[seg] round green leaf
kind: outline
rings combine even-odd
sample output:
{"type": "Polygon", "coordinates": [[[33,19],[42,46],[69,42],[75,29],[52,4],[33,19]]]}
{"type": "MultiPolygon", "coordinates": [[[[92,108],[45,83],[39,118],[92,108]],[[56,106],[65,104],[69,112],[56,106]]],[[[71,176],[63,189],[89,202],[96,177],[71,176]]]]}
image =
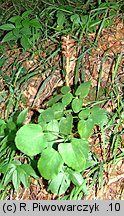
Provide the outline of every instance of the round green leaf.
{"type": "Polygon", "coordinates": [[[71,143],[65,143],[59,144],[58,148],[59,152],[63,159],[65,163],[66,164],[73,169],[80,172],[81,171],[85,169],[86,162],[88,155],[89,148],[88,146],[88,142],[85,140],[78,139],[74,138],[75,139],[72,139],[71,143]]]}
{"type": "Polygon", "coordinates": [[[61,93],[64,94],[68,93],[71,89],[70,88],[69,86],[63,86],[61,89],[61,93]]]}
{"type": "Polygon", "coordinates": [[[78,115],[80,119],[87,119],[89,117],[90,113],[90,108],[84,108],[86,109],[82,109],[82,111],[78,114],[80,115],[78,115]]]}
{"type": "Polygon", "coordinates": [[[83,98],[85,98],[88,94],[90,89],[91,81],[87,81],[87,82],[82,83],[77,89],[75,93],[76,96],[79,95],[83,98]]]}
{"type": "Polygon", "coordinates": [[[78,99],[80,98],[75,98],[74,100],[73,98],[72,104],[72,108],[75,113],[78,113],[82,108],[82,100],[78,99]]]}
{"type": "Polygon", "coordinates": [[[62,157],[61,157],[59,153],[52,148],[48,148],[44,150],[38,162],[38,169],[40,173],[44,178],[48,180],[51,179],[52,179],[58,174],[62,167],[63,163],[62,157]]]}
{"type": "Polygon", "coordinates": [[[47,141],[46,143],[45,137],[42,131],[42,127],[40,125],[34,124],[28,124],[21,127],[16,134],[15,143],[17,148],[22,152],[28,155],[29,156],[34,156],[38,154],[47,146],[47,141]]]}
{"type": "Polygon", "coordinates": [[[47,108],[46,110],[42,110],[40,115],[38,119],[38,123],[45,122],[43,123],[48,122],[49,122],[54,119],[54,113],[52,109],[53,108],[47,108]]]}
{"type": "Polygon", "coordinates": [[[65,106],[69,105],[72,100],[73,96],[69,91],[68,93],[63,96],[62,101],[62,102],[64,105],[65,106]]]}
{"type": "Polygon", "coordinates": [[[101,109],[101,108],[96,106],[92,108],[91,111],[91,117],[93,120],[94,124],[101,126],[102,125],[106,125],[108,121],[107,112],[106,111],[101,109]]]}
{"type": "Polygon", "coordinates": [[[65,13],[59,10],[58,10],[56,15],[57,17],[57,25],[59,26],[63,26],[63,25],[65,22],[65,13]]]}
{"type": "Polygon", "coordinates": [[[86,139],[88,139],[90,136],[92,132],[94,125],[94,123],[92,119],[83,120],[83,119],[79,121],[78,126],[78,133],[79,133],[81,138],[86,139]]]}

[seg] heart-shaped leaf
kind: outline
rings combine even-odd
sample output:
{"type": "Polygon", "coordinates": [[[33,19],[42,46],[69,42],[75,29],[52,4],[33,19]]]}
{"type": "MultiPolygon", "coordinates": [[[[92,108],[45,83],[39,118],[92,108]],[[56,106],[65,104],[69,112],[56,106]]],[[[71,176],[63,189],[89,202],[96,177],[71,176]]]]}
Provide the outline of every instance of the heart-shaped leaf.
{"type": "Polygon", "coordinates": [[[85,98],[88,94],[90,89],[91,81],[87,81],[87,82],[82,83],[77,89],[75,93],[76,97],[78,95],[80,95],[81,98],[85,98]]]}
{"type": "Polygon", "coordinates": [[[47,145],[48,144],[46,140],[45,139],[44,132],[43,134],[42,127],[40,125],[32,124],[28,124],[21,127],[16,134],[15,143],[17,148],[22,152],[28,155],[29,156],[34,156],[40,153],[47,145]]]}
{"type": "Polygon", "coordinates": [[[81,138],[84,139],[88,139],[90,136],[92,132],[94,125],[94,123],[92,119],[83,120],[83,119],[79,121],[78,126],[78,133],[79,133],[81,138]]]}
{"type": "Polygon", "coordinates": [[[63,96],[62,101],[62,102],[64,105],[65,106],[69,105],[71,103],[73,96],[69,91],[68,93],[63,96]]]}
{"type": "Polygon", "coordinates": [[[52,179],[58,174],[62,167],[63,163],[62,157],[61,157],[59,153],[52,148],[49,148],[45,149],[41,155],[41,156],[38,162],[38,169],[40,173],[44,178],[48,180],[51,179],[52,179]]]}
{"type": "Polygon", "coordinates": [[[59,152],[63,159],[65,163],[66,164],[73,169],[80,172],[81,171],[85,168],[86,162],[88,155],[89,148],[88,146],[88,142],[85,140],[84,140],[73,138],[71,141],[71,143],[65,143],[59,144],[58,148],[59,152]]]}
{"type": "Polygon", "coordinates": [[[61,118],[60,123],[60,133],[64,134],[65,135],[69,135],[71,132],[73,124],[73,119],[71,114],[68,114],[66,117],[65,119],[65,117],[61,118]]]}
{"type": "Polygon", "coordinates": [[[71,90],[69,86],[63,86],[61,89],[61,93],[64,94],[66,94],[71,90]]]}
{"type": "Polygon", "coordinates": [[[96,106],[92,108],[91,113],[91,117],[93,120],[94,124],[101,126],[102,125],[106,125],[108,121],[107,112],[104,110],[103,110],[99,107],[96,106]]]}
{"type": "Polygon", "coordinates": [[[44,122],[42,123],[49,122],[54,119],[54,113],[52,108],[47,108],[46,110],[42,110],[40,115],[38,119],[38,123],[44,122]]]}
{"type": "Polygon", "coordinates": [[[80,119],[87,119],[89,117],[90,113],[90,108],[86,108],[82,109],[82,111],[78,114],[80,115],[78,115],[80,119]]]}
{"type": "Polygon", "coordinates": [[[77,98],[75,98],[74,100],[73,98],[72,104],[72,108],[75,113],[78,113],[82,108],[83,101],[81,99],[77,98]]]}

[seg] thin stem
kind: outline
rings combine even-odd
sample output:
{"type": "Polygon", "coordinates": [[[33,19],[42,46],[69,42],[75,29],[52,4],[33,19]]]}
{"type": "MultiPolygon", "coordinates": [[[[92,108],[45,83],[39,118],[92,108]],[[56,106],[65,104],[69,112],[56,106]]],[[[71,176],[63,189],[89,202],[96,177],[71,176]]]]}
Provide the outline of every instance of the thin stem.
{"type": "Polygon", "coordinates": [[[66,85],[69,86],[69,70],[70,58],[68,57],[66,57],[66,78],[65,76],[66,85]]]}

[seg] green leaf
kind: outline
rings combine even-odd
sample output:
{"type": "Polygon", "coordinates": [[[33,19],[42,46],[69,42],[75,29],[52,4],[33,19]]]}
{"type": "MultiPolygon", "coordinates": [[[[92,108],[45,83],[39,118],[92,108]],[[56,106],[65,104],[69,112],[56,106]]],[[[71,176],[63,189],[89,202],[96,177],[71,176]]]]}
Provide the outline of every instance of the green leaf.
{"type": "Polygon", "coordinates": [[[40,23],[37,19],[32,19],[30,22],[30,26],[36,28],[41,28],[42,27],[40,23]]]}
{"type": "Polygon", "coordinates": [[[42,111],[38,119],[38,123],[45,122],[49,122],[54,119],[54,112],[52,108],[47,108],[46,110],[42,110],[42,111]]]}
{"type": "Polygon", "coordinates": [[[81,186],[84,181],[83,177],[82,176],[79,172],[72,170],[69,169],[70,178],[74,185],[79,186],[77,187],[81,186]]]}
{"type": "Polygon", "coordinates": [[[15,130],[16,130],[16,124],[10,119],[9,119],[6,125],[7,127],[10,131],[15,130]]]}
{"type": "Polygon", "coordinates": [[[58,7],[62,10],[65,10],[73,12],[74,11],[74,7],[67,5],[61,5],[58,7]]]}
{"type": "Polygon", "coordinates": [[[96,31],[96,27],[99,26],[100,22],[101,24],[101,19],[97,17],[98,18],[91,20],[89,23],[89,27],[88,25],[89,28],[90,33],[91,32],[96,31]]]}
{"type": "Polygon", "coordinates": [[[92,119],[88,118],[90,119],[84,120],[83,119],[79,121],[78,126],[78,133],[79,133],[81,138],[84,139],[88,139],[90,136],[94,127],[94,123],[92,119]]]}
{"type": "Polygon", "coordinates": [[[99,125],[99,126],[106,125],[108,121],[107,112],[104,110],[103,110],[100,108],[96,106],[92,108],[91,111],[91,117],[93,120],[94,124],[99,125]]]}
{"type": "Polygon", "coordinates": [[[5,129],[7,126],[5,122],[5,121],[0,119],[0,138],[4,137],[5,135],[5,129]]]}
{"type": "Polygon", "coordinates": [[[12,175],[16,168],[17,167],[13,167],[13,168],[8,170],[6,176],[5,174],[4,182],[4,186],[7,186],[8,183],[11,182],[12,178],[12,175]]]}
{"type": "Polygon", "coordinates": [[[27,114],[28,112],[28,108],[25,109],[18,115],[17,120],[17,124],[22,124],[26,119],[27,114]]]}
{"type": "Polygon", "coordinates": [[[28,16],[32,13],[32,10],[28,10],[22,13],[22,17],[24,18],[28,16]]]}
{"type": "Polygon", "coordinates": [[[45,149],[41,155],[41,156],[38,162],[38,169],[41,175],[42,176],[46,179],[48,179],[46,180],[52,179],[58,174],[62,167],[63,163],[63,161],[59,153],[53,149],[52,148],[48,148],[46,149],[45,149]]]}
{"type": "Polygon", "coordinates": [[[30,24],[30,20],[28,19],[26,19],[22,21],[22,25],[26,28],[29,28],[30,24]]]}
{"type": "Polygon", "coordinates": [[[69,86],[63,86],[61,89],[61,93],[64,94],[66,94],[71,90],[69,86]]]}
{"type": "Polygon", "coordinates": [[[55,134],[51,132],[44,132],[44,136],[46,141],[47,141],[47,146],[45,146],[45,148],[48,147],[52,147],[54,143],[57,138],[58,133],[57,135],[57,133],[55,134]]]}
{"type": "Polygon", "coordinates": [[[6,124],[4,120],[2,119],[0,119],[0,126],[6,124]]]}
{"type": "Polygon", "coordinates": [[[85,169],[86,162],[88,155],[89,150],[88,143],[86,140],[84,140],[73,138],[71,141],[71,143],[65,143],[59,144],[58,148],[59,152],[63,159],[65,163],[66,164],[73,169],[80,172],[81,171],[85,169]]]}
{"type": "Polygon", "coordinates": [[[31,176],[35,178],[36,179],[40,178],[36,175],[36,174],[33,168],[28,164],[21,164],[20,167],[24,170],[27,175],[27,176],[31,176]]]}
{"type": "Polygon", "coordinates": [[[12,22],[13,23],[14,23],[18,20],[20,20],[21,22],[22,18],[21,16],[15,16],[11,17],[8,21],[12,22]]]}
{"type": "Polygon", "coordinates": [[[86,108],[82,109],[82,111],[78,114],[80,115],[78,115],[80,119],[87,119],[89,117],[90,113],[90,108],[86,108]]]}
{"type": "Polygon", "coordinates": [[[75,98],[74,100],[73,98],[72,104],[72,108],[75,113],[78,113],[82,108],[83,101],[81,99],[77,98],[75,98]]]}
{"type": "Polygon", "coordinates": [[[87,23],[89,19],[89,16],[87,15],[82,15],[81,17],[80,15],[82,26],[86,26],[87,23]]]}
{"type": "Polygon", "coordinates": [[[62,102],[64,105],[65,106],[69,105],[71,103],[73,96],[69,91],[68,93],[63,96],[62,101],[62,102]]]}
{"type": "Polygon", "coordinates": [[[75,93],[76,97],[78,95],[80,95],[81,98],[85,98],[88,94],[90,89],[91,83],[91,81],[87,81],[87,82],[82,83],[77,89],[75,93]]]}
{"type": "Polygon", "coordinates": [[[16,29],[20,29],[19,30],[23,27],[21,22],[22,20],[21,16],[20,18],[19,16],[15,21],[15,23],[16,29]]]}
{"type": "Polygon", "coordinates": [[[54,118],[57,119],[63,118],[62,117],[64,114],[64,105],[61,103],[59,102],[57,103],[52,106],[52,109],[54,113],[54,118]]]}
{"type": "Polygon", "coordinates": [[[81,23],[80,20],[80,16],[77,14],[75,14],[70,17],[70,18],[73,23],[73,25],[79,25],[81,23]]]}
{"type": "Polygon", "coordinates": [[[49,132],[51,132],[51,136],[49,135],[51,137],[50,140],[49,139],[49,137],[47,137],[49,141],[51,141],[51,139],[54,140],[56,140],[58,136],[59,132],[59,124],[57,120],[54,120],[50,121],[47,125],[46,130],[49,132]]]}
{"type": "Polygon", "coordinates": [[[60,172],[58,175],[53,178],[49,185],[48,190],[49,190],[54,194],[58,195],[59,196],[65,193],[68,188],[70,185],[70,181],[69,176],[66,172],[64,173],[60,172]]]}
{"type": "Polygon", "coordinates": [[[7,42],[13,40],[17,40],[17,38],[13,33],[12,31],[11,31],[7,33],[2,40],[2,42],[7,42]]]}
{"type": "Polygon", "coordinates": [[[9,30],[7,31],[14,29],[16,27],[12,24],[4,24],[0,26],[0,29],[5,30],[9,30]]]}
{"type": "Polygon", "coordinates": [[[65,14],[61,11],[57,11],[57,16],[56,14],[57,18],[57,25],[61,27],[62,27],[65,22],[65,14]]]}
{"type": "Polygon", "coordinates": [[[48,103],[49,106],[51,106],[60,100],[63,96],[62,94],[58,95],[57,95],[49,100],[48,103]]]}
{"type": "Polygon", "coordinates": [[[27,36],[28,39],[32,34],[31,31],[31,29],[27,27],[24,27],[20,29],[20,34],[21,32],[22,36],[27,36]]]}
{"type": "Polygon", "coordinates": [[[32,124],[28,124],[21,127],[16,134],[15,143],[16,143],[16,147],[21,151],[29,156],[34,156],[42,152],[42,151],[47,145],[47,143],[45,139],[44,134],[42,131],[42,127],[40,125],[32,124]]]}
{"type": "Polygon", "coordinates": [[[14,170],[13,174],[12,175],[12,182],[16,192],[18,192],[20,184],[19,173],[18,174],[17,170],[14,170]]]}
{"type": "Polygon", "coordinates": [[[22,184],[23,184],[25,188],[29,188],[30,184],[29,183],[29,177],[26,173],[21,167],[20,165],[17,170],[18,172],[20,182],[22,182],[22,184]]]}
{"type": "Polygon", "coordinates": [[[22,46],[25,50],[26,50],[30,48],[31,46],[29,42],[29,40],[27,36],[23,35],[22,36],[20,41],[22,46]]]}
{"type": "Polygon", "coordinates": [[[57,120],[54,120],[50,121],[47,125],[47,131],[54,132],[52,133],[57,133],[58,135],[59,131],[59,124],[57,120]]]}
{"type": "Polygon", "coordinates": [[[21,35],[19,29],[16,28],[12,30],[13,34],[17,39],[21,37],[21,35]]]}
{"type": "MultiPolygon", "coordinates": [[[[0,60],[0,67],[4,65],[3,64],[6,62],[6,58],[5,57],[1,57],[0,60]]],[[[0,69],[0,75],[2,75],[2,71],[0,69]]]]}
{"type": "Polygon", "coordinates": [[[122,111],[121,116],[121,117],[124,121],[124,111],[122,111]]]}
{"type": "Polygon", "coordinates": [[[59,126],[60,132],[60,133],[66,135],[70,135],[72,130],[73,122],[73,118],[71,114],[68,114],[66,117],[65,119],[65,117],[61,118],[60,123],[60,128],[59,126]]]}

